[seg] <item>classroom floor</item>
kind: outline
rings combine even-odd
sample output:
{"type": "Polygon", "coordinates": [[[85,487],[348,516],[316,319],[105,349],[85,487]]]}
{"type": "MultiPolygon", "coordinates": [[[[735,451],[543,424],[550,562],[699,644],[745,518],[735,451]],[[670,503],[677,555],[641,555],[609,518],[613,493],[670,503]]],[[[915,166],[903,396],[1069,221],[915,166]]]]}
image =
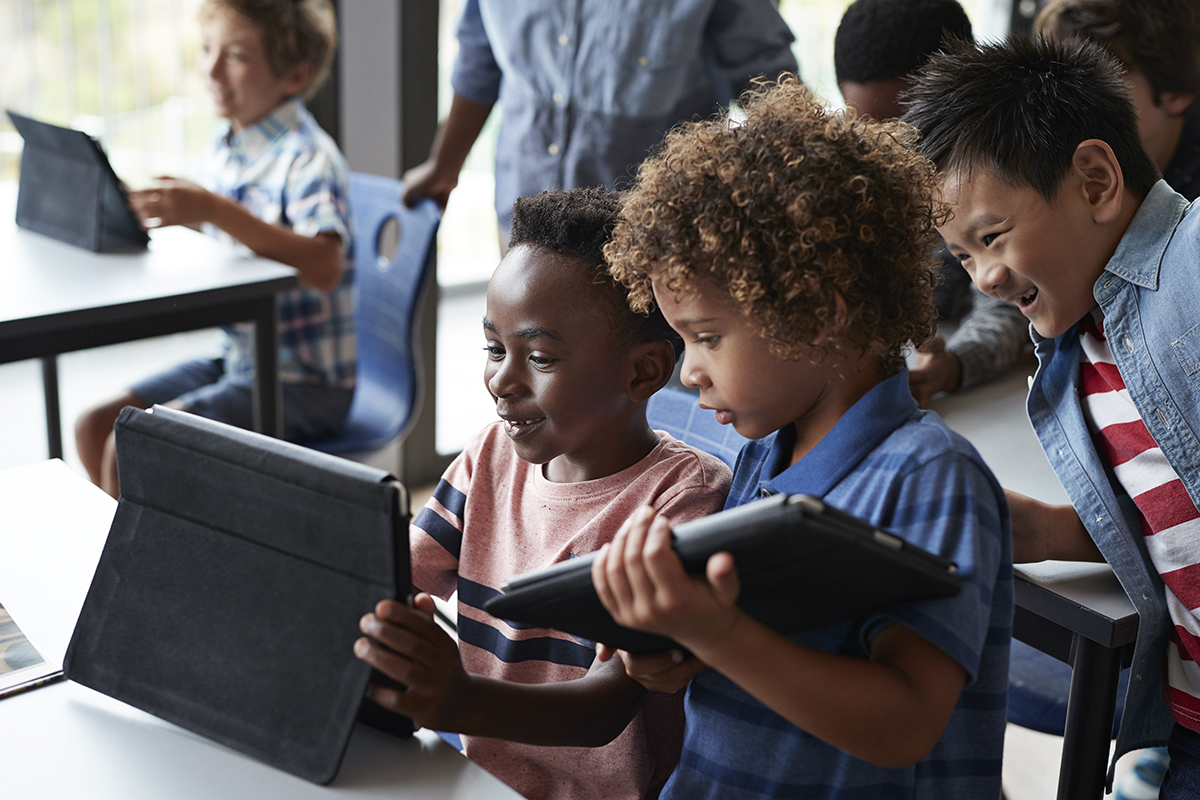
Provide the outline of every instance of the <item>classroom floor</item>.
{"type": "MultiPolygon", "coordinates": [[[[215,336],[212,331],[190,333],[72,353],[60,357],[60,399],[64,428],[65,462],[82,472],[74,447],[70,423],[91,401],[110,395],[135,379],[205,349],[215,336]]],[[[35,361],[0,364],[0,469],[38,462],[46,458],[40,367],[35,361]]],[[[1007,800],[1048,800],[1055,797],[1062,739],[1009,725],[1005,751],[1004,784],[1007,800]]],[[[439,381],[439,416],[462,421],[464,428],[476,429],[491,417],[486,403],[480,403],[481,382],[474,372],[445,383],[439,381]]],[[[447,333],[451,341],[475,342],[481,313],[472,304],[465,302],[455,315],[447,333]]],[[[432,491],[432,487],[412,487],[414,506],[419,507],[432,491]]],[[[1123,758],[1118,768],[1118,777],[1132,766],[1134,755],[1123,758]]],[[[452,350],[471,353],[470,348],[460,350],[456,343],[452,350]]]]}

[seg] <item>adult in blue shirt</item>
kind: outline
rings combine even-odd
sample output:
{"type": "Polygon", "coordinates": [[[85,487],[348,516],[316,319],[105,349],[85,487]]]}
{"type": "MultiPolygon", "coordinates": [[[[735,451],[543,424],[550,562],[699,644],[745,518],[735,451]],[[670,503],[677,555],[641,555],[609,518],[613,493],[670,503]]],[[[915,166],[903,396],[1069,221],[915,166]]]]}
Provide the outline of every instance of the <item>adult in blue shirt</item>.
{"type": "Polygon", "coordinates": [[[452,75],[453,99],[449,115],[440,128],[427,161],[404,174],[406,204],[430,196],[444,207],[466,158],[496,103],[502,111],[495,169],[495,203],[504,240],[515,198],[548,189],[601,185],[616,186],[623,178],[631,180],[636,167],[676,122],[707,117],[737,97],[758,76],[774,77],[798,67],[790,48],[794,39],[774,0],[584,0],[467,0],[457,31],[460,48],[452,75]]]}

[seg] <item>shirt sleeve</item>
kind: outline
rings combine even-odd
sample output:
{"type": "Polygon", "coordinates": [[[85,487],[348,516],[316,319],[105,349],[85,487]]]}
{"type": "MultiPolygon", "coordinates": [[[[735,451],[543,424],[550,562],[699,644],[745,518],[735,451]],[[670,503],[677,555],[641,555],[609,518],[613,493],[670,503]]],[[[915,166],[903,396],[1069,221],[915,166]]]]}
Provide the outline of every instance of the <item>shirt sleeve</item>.
{"type": "Polygon", "coordinates": [[[972,285],[970,290],[973,301],[972,309],[962,318],[958,328],[946,344],[947,350],[958,356],[960,363],[960,381],[957,391],[994,380],[1013,367],[1032,346],[1028,321],[1016,306],[986,295],[972,285]]]}
{"type": "Polygon", "coordinates": [[[1011,535],[1010,523],[1002,492],[981,466],[962,454],[946,454],[931,460],[903,478],[896,487],[894,518],[882,521],[881,527],[928,551],[956,563],[963,590],[956,596],[895,605],[868,618],[862,628],[862,645],[869,652],[871,639],[896,621],[904,624],[957,661],[975,679],[990,630],[993,594],[1002,568],[1011,569],[1011,562],[1005,565],[1005,542],[1011,535]]]}
{"type": "Polygon", "coordinates": [[[483,22],[478,0],[467,0],[457,27],[459,50],[451,75],[451,85],[454,93],[472,102],[483,105],[491,105],[495,103],[499,95],[502,72],[496,60],[483,22]]]}
{"type": "Polygon", "coordinates": [[[312,237],[322,233],[332,233],[340,237],[344,251],[348,249],[351,241],[349,221],[348,191],[343,172],[339,170],[328,154],[317,149],[295,160],[289,171],[284,210],[285,218],[294,232],[300,235],[312,237]]]}
{"type": "Polygon", "coordinates": [[[409,537],[412,583],[419,590],[444,599],[449,598],[456,588],[463,535],[466,500],[471,470],[469,460],[464,452],[458,456],[447,469],[429,500],[410,525],[409,537]]]}
{"type": "Polygon", "coordinates": [[[706,25],[705,37],[714,59],[717,72],[724,80],[730,97],[735,98],[748,88],[752,79],[761,76],[773,79],[783,72],[798,73],[798,65],[790,47],[795,39],[773,0],[717,0],[706,25]]]}

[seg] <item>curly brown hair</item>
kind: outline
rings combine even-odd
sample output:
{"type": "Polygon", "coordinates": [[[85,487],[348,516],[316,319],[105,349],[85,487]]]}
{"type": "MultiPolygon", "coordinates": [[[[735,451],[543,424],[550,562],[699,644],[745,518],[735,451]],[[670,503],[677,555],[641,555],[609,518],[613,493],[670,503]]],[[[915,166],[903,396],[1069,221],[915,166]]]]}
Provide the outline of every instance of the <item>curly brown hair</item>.
{"type": "Polygon", "coordinates": [[[925,342],[934,332],[932,251],[936,241],[935,216],[943,213],[934,195],[934,166],[914,151],[915,131],[899,121],[880,122],[821,107],[794,75],[753,87],[741,100],[746,118],[741,124],[723,115],[708,121],[688,123],[669,133],[658,151],[642,164],[606,251],[613,276],[629,288],[630,306],[639,311],[654,307],[652,281],[679,295],[700,279],[712,280],[758,328],[776,356],[794,360],[807,353],[814,362],[848,346],[879,359],[883,374],[892,374],[902,365],[904,347],[925,342]],[[823,332],[837,332],[819,344],[823,332]]]}

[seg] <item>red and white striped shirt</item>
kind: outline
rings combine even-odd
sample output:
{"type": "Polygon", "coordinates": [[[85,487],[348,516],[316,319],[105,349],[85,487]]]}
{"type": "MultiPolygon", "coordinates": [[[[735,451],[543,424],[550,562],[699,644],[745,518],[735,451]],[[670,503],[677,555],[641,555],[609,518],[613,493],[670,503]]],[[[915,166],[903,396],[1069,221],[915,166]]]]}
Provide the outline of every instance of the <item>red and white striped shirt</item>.
{"type": "Polygon", "coordinates": [[[1173,629],[1164,664],[1165,700],[1175,720],[1191,730],[1200,731],[1200,601],[1200,512],[1143,422],[1125,386],[1103,332],[1103,314],[1098,309],[1081,324],[1081,405],[1095,444],[1140,512],[1141,527],[1150,559],[1166,585],[1166,601],[1173,629]]]}

